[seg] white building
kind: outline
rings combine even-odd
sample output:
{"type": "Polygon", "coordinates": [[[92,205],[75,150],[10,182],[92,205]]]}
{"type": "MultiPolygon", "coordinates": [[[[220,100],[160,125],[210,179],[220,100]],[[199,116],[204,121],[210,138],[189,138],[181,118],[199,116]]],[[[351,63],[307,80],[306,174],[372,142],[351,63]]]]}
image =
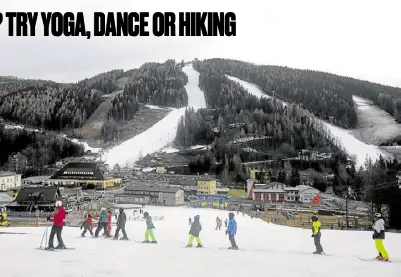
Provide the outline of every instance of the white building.
{"type": "Polygon", "coordinates": [[[21,187],[21,174],[17,174],[14,172],[9,172],[1,171],[0,174],[0,190],[3,191],[10,190],[12,189],[21,187]]]}
{"type": "Polygon", "coordinates": [[[302,203],[310,204],[312,200],[320,191],[312,187],[304,185],[299,185],[297,187],[299,191],[299,201],[302,203]]]}

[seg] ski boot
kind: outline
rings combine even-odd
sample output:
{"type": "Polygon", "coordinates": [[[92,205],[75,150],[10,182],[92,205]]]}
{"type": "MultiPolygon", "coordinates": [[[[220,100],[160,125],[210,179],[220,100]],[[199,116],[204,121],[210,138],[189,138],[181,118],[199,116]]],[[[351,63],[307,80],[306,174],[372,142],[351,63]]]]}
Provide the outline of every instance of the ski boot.
{"type": "Polygon", "coordinates": [[[239,249],[238,246],[232,247],[232,246],[227,248],[230,250],[238,250],[239,249]]]}
{"type": "Polygon", "coordinates": [[[202,244],[199,244],[195,247],[200,248],[204,247],[203,246],[202,244]]]}
{"type": "Polygon", "coordinates": [[[128,237],[123,237],[121,238],[119,239],[121,240],[129,240],[128,237]]]}
{"type": "Polygon", "coordinates": [[[157,244],[157,241],[151,241],[151,243],[156,244],[157,244]]]}
{"type": "Polygon", "coordinates": [[[192,248],[192,245],[187,244],[189,245],[185,246],[188,248],[192,248]]]}
{"type": "Polygon", "coordinates": [[[114,237],[113,240],[118,240],[118,237],[114,237]]]}
{"type": "Polygon", "coordinates": [[[46,247],[45,250],[52,251],[54,251],[54,247],[52,246],[48,246],[50,247],[46,247]]]}
{"type": "Polygon", "coordinates": [[[68,248],[64,245],[59,245],[54,248],[56,249],[64,249],[68,248]]]}
{"type": "Polygon", "coordinates": [[[149,240],[145,240],[141,243],[150,243],[150,241],[149,240]]]}

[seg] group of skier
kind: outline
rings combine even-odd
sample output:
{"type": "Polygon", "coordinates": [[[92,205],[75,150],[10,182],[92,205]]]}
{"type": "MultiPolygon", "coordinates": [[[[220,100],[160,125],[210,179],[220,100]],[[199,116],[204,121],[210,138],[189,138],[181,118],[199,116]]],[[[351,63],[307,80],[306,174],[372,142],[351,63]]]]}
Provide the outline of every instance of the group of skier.
{"type": "MultiPolygon", "coordinates": [[[[64,221],[66,217],[66,212],[61,201],[57,201],[55,205],[55,209],[52,217],[48,217],[47,220],[53,222],[50,235],[47,249],[49,250],[66,248],[61,236],[64,225],[64,221]],[[58,244],[54,249],[54,236],[57,236],[58,244]]],[[[389,261],[389,256],[383,244],[385,237],[385,223],[381,213],[375,213],[375,222],[372,227],[374,231],[372,238],[375,240],[375,245],[378,252],[377,260],[384,261],[389,261]]],[[[317,212],[314,212],[312,218],[312,235],[316,249],[312,254],[324,254],[323,248],[321,244],[321,236],[322,238],[321,225],[317,212]]],[[[197,243],[197,247],[204,247],[200,238],[200,233],[202,229],[200,221],[200,215],[195,215],[193,223],[191,218],[189,218],[189,224],[191,225],[187,247],[192,247],[194,238],[197,243]]],[[[93,237],[97,237],[102,228],[106,237],[111,237],[111,210],[108,214],[105,208],[102,208],[99,219],[98,226],[93,237]]],[[[227,228],[226,233],[229,237],[231,245],[228,249],[239,249],[235,239],[237,228],[237,224],[234,218],[235,216],[233,212],[229,212],[229,221],[225,224],[227,228]]],[[[148,212],[143,212],[146,223],[145,239],[142,243],[157,243],[153,230],[155,229],[152,219],[148,212]]],[[[113,239],[118,240],[120,230],[124,236],[120,240],[128,240],[125,229],[126,219],[126,215],[123,208],[120,208],[116,224],[117,228],[113,239]]],[[[84,229],[81,235],[84,238],[87,231],[93,236],[93,224],[92,217],[89,213],[80,228],[84,229]]],[[[216,230],[220,230],[223,222],[218,216],[216,219],[216,230]]]]}
{"type": "MultiPolygon", "coordinates": [[[[376,260],[383,261],[389,261],[389,256],[384,246],[383,242],[385,238],[385,221],[380,213],[375,213],[375,222],[372,227],[374,232],[372,237],[375,241],[375,245],[378,252],[378,257],[377,255],[376,260]]],[[[324,254],[323,248],[321,244],[321,223],[318,218],[317,212],[314,212],[314,215],[311,217],[312,221],[312,236],[314,239],[314,243],[317,250],[312,254],[324,254]]]]}
{"type": "MultiPolygon", "coordinates": [[[[200,215],[195,215],[193,223],[190,217],[189,221],[191,225],[191,227],[189,233],[190,237],[188,242],[187,247],[191,247],[193,246],[193,242],[194,238],[197,242],[197,247],[203,247],[202,243],[199,236],[200,236],[200,232],[202,228],[200,221],[200,215]]],[[[228,235],[231,246],[228,248],[235,250],[239,249],[237,244],[236,243],[235,237],[237,229],[237,224],[234,218],[235,217],[234,213],[230,212],[229,214],[229,218],[226,231],[226,235],[228,235]]],[[[222,224],[222,220],[218,217],[216,219],[216,229],[214,230],[220,230],[222,224]]]]}

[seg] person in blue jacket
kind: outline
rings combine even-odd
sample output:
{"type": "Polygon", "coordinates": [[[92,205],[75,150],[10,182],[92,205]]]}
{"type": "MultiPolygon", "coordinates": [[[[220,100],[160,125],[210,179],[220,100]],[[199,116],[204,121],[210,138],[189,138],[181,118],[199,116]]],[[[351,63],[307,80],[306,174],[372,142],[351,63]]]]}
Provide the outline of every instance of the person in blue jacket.
{"type": "Polygon", "coordinates": [[[227,234],[229,235],[229,239],[231,243],[231,247],[229,247],[229,249],[238,250],[238,247],[235,240],[235,236],[237,231],[237,224],[234,218],[234,213],[230,212],[229,215],[229,219],[228,226],[226,232],[226,236],[227,234]]]}

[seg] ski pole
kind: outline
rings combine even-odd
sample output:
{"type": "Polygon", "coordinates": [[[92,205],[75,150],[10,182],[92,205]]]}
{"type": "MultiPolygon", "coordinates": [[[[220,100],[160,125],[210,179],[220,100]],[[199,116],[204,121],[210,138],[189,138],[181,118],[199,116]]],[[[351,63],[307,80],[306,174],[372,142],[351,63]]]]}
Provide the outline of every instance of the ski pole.
{"type": "Polygon", "coordinates": [[[47,239],[47,227],[48,229],[47,224],[45,230],[46,231],[44,231],[41,242],[39,248],[41,248],[43,243],[43,239],[45,238],[46,235],[46,241],[47,239]]]}

